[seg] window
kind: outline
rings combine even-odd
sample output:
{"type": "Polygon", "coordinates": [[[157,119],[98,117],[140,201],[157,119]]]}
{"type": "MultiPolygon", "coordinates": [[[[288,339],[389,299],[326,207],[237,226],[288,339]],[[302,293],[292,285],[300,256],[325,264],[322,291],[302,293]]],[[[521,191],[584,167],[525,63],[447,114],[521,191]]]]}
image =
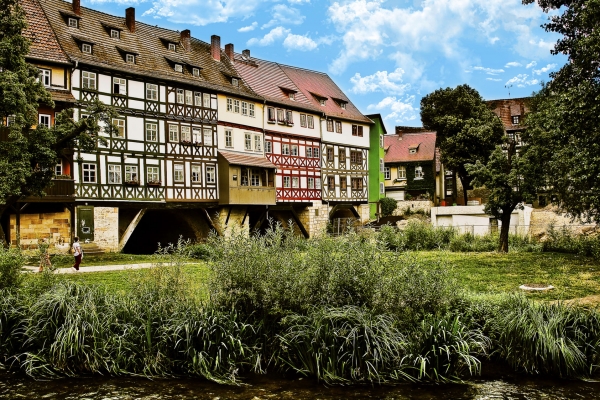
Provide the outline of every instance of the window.
{"type": "Polygon", "coordinates": [[[351,189],[354,191],[362,191],[363,189],[363,179],[361,178],[351,178],[351,189]]]}
{"type": "Polygon", "coordinates": [[[341,135],[342,131],[342,125],[340,121],[335,121],[335,129],[336,133],[340,133],[341,135]]]}
{"type": "Polygon", "coordinates": [[[362,156],[362,152],[360,151],[351,151],[350,154],[350,160],[351,164],[362,164],[363,159],[362,156]]]}
{"type": "Polygon", "coordinates": [[[307,122],[308,128],[313,129],[314,129],[314,117],[312,115],[308,115],[307,118],[307,122]]]}
{"type": "Polygon", "coordinates": [[[261,135],[255,135],[254,138],[254,150],[257,151],[261,151],[262,149],[261,142],[262,144],[262,139],[261,135]]]}
{"type": "Polygon", "coordinates": [[[108,183],[111,184],[120,184],[122,183],[121,166],[119,165],[108,165],[108,183]]]}
{"type": "Polygon", "coordinates": [[[417,152],[417,148],[415,147],[411,147],[413,148],[409,148],[409,154],[416,154],[417,152]]]}
{"type": "Polygon", "coordinates": [[[379,138],[380,140],[380,148],[384,148],[384,136],[382,135],[381,134],[379,138]]]}
{"type": "Polygon", "coordinates": [[[333,120],[328,119],[327,122],[327,131],[332,132],[333,132],[333,120]]]}
{"type": "Polygon", "coordinates": [[[199,165],[192,165],[191,168],[191,181],[194,183],[200,183],[201,171],[201,166],[199,165]]]}
{"type": "Polygon", "coordinates": [[[114,124],[117,129],[115,133],[114,131],[114,137],[119,138],[125,138],[125,120],[123,119],[118,119],[114,118],[116,119],[112,119],[113,126],[114,124]]]}
{"type": "Polygon", "coordinates": [[[11,126],[15,121],[15,117],[14,115],[10,115],[6,117],[6,126],[11,126]]]}
{"type": "Polygon", "coordinates": [[[332,147],[328,147],[327,150],[326,156],[327,162],[333,162],[334,160],[334,150],[332,147]]]}
{"type": "Polygon", "coordinates": [[[335,188],[335,177],[333,176],[329,176],[327,181],[328,183],[328,189],[330,190],[334,190],[335,188]]]}
{"type": "Polygon", "coordinates": [[[340,105],[341,108],[345,110],[346,108],[346,104],[345,102],[341,102],[340,105]]]}
{"type": "Polygon", "coordinates": [[[341,176],[340,179],[340,189],[346,191],[347,189],[347,177],[345,176],[341,176]]]}
{"type": "Polygon", "coordinates": [[[236,87],[240,86],[239,85],[239,80],[237,78],[233,78],[232,76],[231,81],[232,85],[236,87]]]}
{"type": "Polygon", "coordinates": [[[293,114],[291,110],[287,110],[286,113],[286,123],[289,125],[293,125],[293,114]]]}
{"type": "Polygon", "coordinates": [[[260,186],[260,170],[256,169],[252,169],[251,172],[251,186],[260,186]]]}
{"type": "Polygon", "coordinates": [[[192,142],[194,142],[196,144],[201,144],[202,142],[202,136],[201,129],[197,127],[192,127],[192,142]]]}
{"type": "Polygon", "coordinates": [[[233,147],[232,136],[232,131],[230,130],[226,130],[225,133],[225,146],[228,147],[233,147]]]}
{"type": "Polygon", "coordinates": [[[84,163],[82,165],[82,179],[83,183],[96,183],[96,164],[84,163]]]}
{"type": "Polygon", "coordinates": [[[265,144],[265,153],[272,153],[272,142],[268,141],[266,141],[265,144]]]}
{"type": "Polygon", "coordinates": [[[180,64],[174,64],[174,68],[175,72],[177,72],[182,73],[183,71],[183,66],[180,64]]]}
{"type": "Polygon", "coordinates": [[[112,29],[110,31],[110,37],[113,38],[119,39],[120,37],[120,32],[118,30],[112,29]]]}
{"type": "Polygon", "coordinates": [[[51,85],[51,70],[44,69],[40,69],[40,80],[42,84],[46,87],[50,87],[51,85]]]}
{"type": "Polygon", "coordinates": [[[344,148],[339,148],[338,153],[338,155],[340,167],[345,167],[346,161],[346,149],[344,148]]]}
{"type": "Polygon", "coordinates": [[[288,96],[290,100],[294,100],[295,102],[295,93],[291,92],[288,95],[288,96]]]}
{"type": "Polygon", "coordinates": [[[292,177],[292,188],[299,188],[299,178],[297,177],[292,177]]]}
{"type": "Polygon", "coordinates": [[[384,179],[386,180],[390,180],[391,178],[391,172],[390,167],[384,167],[384,179]]]}
{"type": "Polygon", "coordinates": [[[78,20],[75,18],[68,18],[68,26],[71,27],[78,28],[78,20]]]}
{"type": "Polygon", "coordinates": [[[285,111],[281,109],[277,109],[277,121],[280,123],[285,123],[284,112],[285,111]]]}
{"type": "Polygon", "coordinates": [[[61,159],[55,166],[55,176],[63,175],[62,174],[63,168],[62,161],[61,159]]]}
{"type": "Polygon", "coordinates": [[[310,177],[309,177],[307,181],[307,188],[310,189],[314,189],[314,178],[310,177]]]}
{"type": "Polygon", "coordinates": [[[308,158],[312,158],[312,147],[307,147],[306,150],[306,157],[308,158]]]}
{"type": "Polygon", "coordinates": [[[199,77],[200,75],[200,70],[197,68],[192,68],[192,75],[195,77],[199,77]]]}
{"type": "Polygon", "coordinates": [[[234,100],[233,103],[233,112],[238,113],[240,112],[240,101],[238,100],[234,100]]]}
{"type": "Polygon", "coordinates": [[[125,168],[125,182],[133,182],[137,183],[139,182],[138,175],[138,168],[139,167],[135,166],[126,165],[125,168]]]}
{"type": "Polygon", "coordinates": [[[174,172],[173,179],[174,177],[174,182],[180,182],[178,183],[184,182],[184,168],[183,164],[174,164],[174,172]]]}
{"type": "Polygon", "coordinates": [[[291,155],[294,156],[298,156],[298,145],[291,145],[291,155]]]}
{"type": "Polygon", "coordinates": [[[320,150],[318,147],[314,147],[313,150],[313,158],[319,158],[319,154],[320,150]]]}
{"type": "Polygon", "coordinates": [[[320,99],[319,102],[321,106],[325,106],[326,104],[326,100],[322,99],[320,99]]]}
{"type": "Polygon", "coordinates": [[[248,115],[248,103],[243,101],[241,103],[241,114],[244,115],[248,115]]]}
{"type": "Polygon", "coordinates": [[[304,114],[300,114],[300,126],[302,127],[306,127],[306,115],[304,114]]]}
{"type": "Polygon", "coordinates": [[[380,190],[380,194],[384,194],[385,192],[385,187],[383,182],[380,182],[379,186],[380,190]]]}
{"type": "Polygon", "coordinates": [[[216,167],[212,166],[207,166],[206,169],[206,183],[209,183],[214,184],[216,180],[216,167]]]}
{"type": "Polygon", "coordinates": [[[179,126],[176,124],[169,124],[169,141],[172,142],[178,142],[179,140],[179,126]]]}
{"type": "Polygon", "coordinates": [[[288,176],[284,176],[283,179],[283,187],[286,188],[290,188],[291,186],[291,178],[288,176]]]}
{"type": "Polygon", "coordinates": [[[397,178],[402,180],[406,179],[406,167],[404,166],[399,166],[397,169],[397,178]]]}
{"type": "Polygon", "coordinates": [[[83,43],[81,47],[81,51],[84,53],[88,54],[92,54],[92,45],[87,43],[83,43]]]}
{"type": "Polygon", "coordinates": [[[380,172],[384,172],[384,161],[381,157],[379,161],[380,167],[380,172]]]}
{"type": "Polygon", "coordinates": [[[319,189],[320,191],[321,187],[321,179],[319,178],[315,178],[315,189],[319,189]]]}
{"type": "Polygon", "coordinates": [[[158,183],[160,182],[159,171],[159,167],[153,166],[148,166],[147,169],[146,178],[147,176],[147,182],[152,183],[158,183]]]}
{"type": "Polygon", "coordinates": [[[516,116],[512,116],[512,124],[514,125],[518,125],[520,122],[520,116],[518,115],[514,115],[516,116]]]}
{"type": "Polygon", "coordinates": [[[226,107],[227,111],[233,111],[233,103],[232,99],[228,98],[227,97],[226,103],[226,107]]]}
{"type": "Polygon", "coordinates": [[[207,146],[212,146],[213,144],[213,133],[211,128],[204,128],[203,131],[203,137],[204,145],[207,146]]]}
{"type": "Polygon", "coordinates": [[[248,172],[247,168],[242,167],[240,171],[240,185],[243,186],[248,186],[248,172]]]}
{"type": "Polygon", "coordinates": [[[168,50],[172,51],[176,51],[176,44],[174,43],[169,43],[168,46],[168,50]]]}
{"type": "Polygon", "coordinates": [[[415,179],[423,179],[424,177],[424,175],[423,170],[421,166],[416,166],[415,169],[415,179]]]}
{"type": "Polygon", "coordinates": [[[82,71],[82,88],[85,89],[95,90],[96,88],[96,73],[89,72],[85,71],[82,71]]]}
{"type": "Polygon", "coordinates": [[[51,120],[51,116],[49,115],[43,114],[39,114],[38,119],[39,125],[42,126],[42,125],[48,128],[50,128],[51,120]]]}
{"type": "Polygon", "coordinates": [[[126,79],[120,78],[115,78],[117,77],[113,78],[113,93],[115,94],[126,95],[127,93],[126,79]]]}
{"type": "Polygon", "coordinates": [[[289,155],[290,153],[290,148],[289,144],[282,144],[282,155],[289,155]]]}
{"type": "Polygon", "coordinates": [[[203,96],[203,107],[206,108],[211,108],[211,98],[210,94],[205,93],[203,96]]]}
{"type": "Polygon", "coordinates": [[[359,137],[363,137],[363,126],[358,126],[358,135],[359,137]]]}
{"type": "Polygon", "coordinates": [[[146,99],[148,100],[152,100],[157,101],[158,99],[158,85],[154,84],[147,83],[146,86],[146,99]]]}
{"type": "Polygon", "coordinates": [[[268,122],[275,122],[275,111],[273,107],[269,107],[268,106],[267,111],[268,122]]]}
{"type": "Polygon", "coordinates": [[[198,92],[195,92],[194,95],[194,101],[196,106],[201,107],[202,105],[202,93],[198,92]]]}
{"type": "Polygon", "coordinates": [[[191,142],[191,133],[190,126],[181,126],[180,129],[181,137],[181,141],[190,142],[191,142]]]}
{"type": "Polygon", "coordinates": [[[180,104],[183,104],[185,101],[185,93],[183,89],[177,89],[176,92],[176,102],[180,104]]]}
{"type": "Polygon", "coordinates": [[[251,103],[249,103],[249,116],[251,117],[255,117],[255,105],[251,103]]]}
{"type": "Polygon", "coordinates": [[[155,123],[146,123],[146,141],[155,142],[157,141],[158,137],[158,125],[155,123]]]}
{"type": "Polygon", "coordinates": [[[191,91],[185,91],[185,100],[187,105],[193,105],[193,92],[191,91]]]}
{"type": "Polygon", "coordinates": [[[352,126],[352,135],[354,136],[363,137],[363,126],[353,125],[352,126]]]}
{"type": "Polygon", "coordinates": [[[252,150],[252,135],[247,133],[245,135],[245,150],[252,150]]]}

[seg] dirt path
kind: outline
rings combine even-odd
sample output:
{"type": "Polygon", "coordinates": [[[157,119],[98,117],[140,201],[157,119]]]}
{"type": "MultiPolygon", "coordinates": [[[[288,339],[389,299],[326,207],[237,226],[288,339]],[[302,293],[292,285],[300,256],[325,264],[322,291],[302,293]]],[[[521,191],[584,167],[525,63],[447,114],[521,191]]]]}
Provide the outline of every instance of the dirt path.
{"type": "MultiPolygon", "coordinates": [[[[74,271],[70,268],[58,268],[55,272],[62,274],[84,273],[114,271],[118,270],[133,269],[149,268],[156,264],[150,263],[139,263],[137,264],[125,264],[117,265],[95,266],[82,266],[79,271],[74,271]]],[[[24,269],[29,272],[38,273],[38,267],[32,266],[25,266],[24,269]]]]}

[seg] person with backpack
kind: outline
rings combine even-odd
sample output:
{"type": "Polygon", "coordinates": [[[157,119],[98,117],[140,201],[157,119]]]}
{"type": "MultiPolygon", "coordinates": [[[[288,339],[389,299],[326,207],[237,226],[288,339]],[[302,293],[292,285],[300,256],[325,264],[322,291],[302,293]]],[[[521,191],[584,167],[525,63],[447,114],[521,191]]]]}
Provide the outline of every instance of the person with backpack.
{"type": "Polygon", "coordinates": [[[81,246],[79,242],[79,238],[76,236],[74,240],[72,248],[75,261],[75,262],[71,269],[75,272],[79,272],[79,267],[83,257],[83,251],[81,246]]]}

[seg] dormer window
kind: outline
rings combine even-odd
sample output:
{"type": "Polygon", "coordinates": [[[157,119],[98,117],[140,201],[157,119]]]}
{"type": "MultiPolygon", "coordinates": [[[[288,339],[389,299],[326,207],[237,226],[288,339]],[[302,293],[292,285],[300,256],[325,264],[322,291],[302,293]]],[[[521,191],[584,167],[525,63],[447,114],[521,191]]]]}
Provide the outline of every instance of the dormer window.
{"type": "Polygon", "coordinates": [[[88,43],[82,43],[81,47],[81,51],[84,53],[88,54],[92,54],[92,45],[88,43]]]}
{"type": "Polygon", "coordinates": [[[520,116],[518,115],[513,115],[512,118],[512,124],[514,125],[518,125],[520,122],[520,116]]]}
{"type": "Polygon", "coordinates": [[[200,75],[200,69],[198,68],[192,68],[192,75],[195,77],[199,77],[200,75]]]}
{"type": "Polygon", "coordinates": [[[67,21],[69,27],[78,28],[78,19],[69,17],[67,21]]]}
{"type": "Polygon", "coordinates": [[[287,95],[289,95],[289,99],[292,100],[296,101],[295,100],[295,93],[291,92],[287,95]]]}
{"type": "Polygon", "coordinates": [[[239,87],[239,82],[238,78],[232,77],[231,80],[232,85],[236,87],[239,87]]]}
{"type": "Polygon", "coordinates": [[[111,38],[120,39],[120,31],[115,29],[111,29],[110,32],[110,36],[111,38]]]}
{"type": "Polygon", "coordinates": [[[175,64],[174,66],[174,70],[177,72],[182,73],[183,71],[183,66],[180,64],[175,64]]]}
{"type": "Polygon", "coordinates": [[[326,100],[324,99],[320,99],[319,102],[321,106],[325,106],[326,104],[326,100]]]}
{"type": "Polygon", "coordinates": [[[133,54],[126,54],[126,63],[135,64],[135,55],[133,54]]]}
{"type": "Polygon", "coordinates": [[[176,51],[176,44],[174,43],[168,43],[168,50],[171,51],[176,51]]]}
{"type": "Polygon", "coordinates": [[[340,103],[340,107],[343,109],[346,109],[346,103],[340,103]]]}
{"type": "Polygon", "coordinates": [[[417,153],[417,149],[416,148],[412,148],[410,149],[409,150],[409,154],[415,154],[417,153]]]}

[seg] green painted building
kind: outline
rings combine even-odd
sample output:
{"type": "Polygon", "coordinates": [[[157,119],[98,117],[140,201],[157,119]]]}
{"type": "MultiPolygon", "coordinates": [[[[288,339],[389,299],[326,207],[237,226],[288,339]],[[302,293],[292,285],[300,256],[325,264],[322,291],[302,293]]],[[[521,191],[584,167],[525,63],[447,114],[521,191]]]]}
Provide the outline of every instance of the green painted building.
{"type": "Polygon", "coordinates": [[[376,219],[379,208],[379,200],[385,196],[384,181],[384,158],[385,154],[384,147],[384,136],[387,132],[383,123],[383,120],[380,114],[367,115],[374,123],[370,131],[370,142],[368,166],[369,174],[368,200],[370,211],[370,219],[376,219]]]}

